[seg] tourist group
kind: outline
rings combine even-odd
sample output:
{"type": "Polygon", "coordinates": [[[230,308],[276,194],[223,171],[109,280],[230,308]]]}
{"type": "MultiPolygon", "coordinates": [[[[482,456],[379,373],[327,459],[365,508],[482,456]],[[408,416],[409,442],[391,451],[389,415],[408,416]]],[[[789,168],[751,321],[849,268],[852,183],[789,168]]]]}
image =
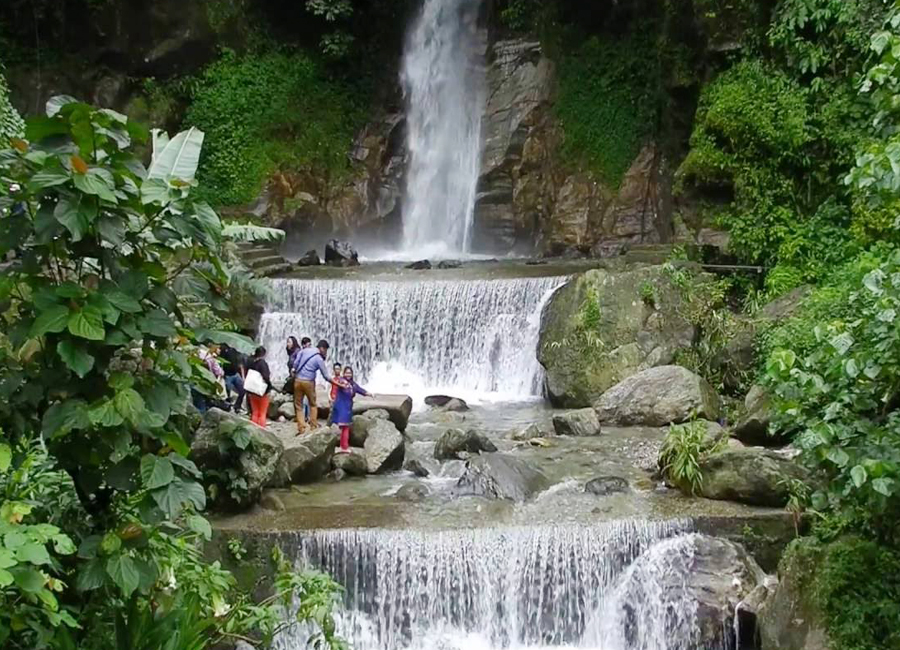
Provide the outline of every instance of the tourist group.
{"type": "MultiPolygon", "coordinates": [[[[288,377],[281,391],[293,394],[298,435],[319,428],[316,384],[317,374],[321,376],[330,387],[330,403],[329,424],[336,424],[340,430],[340,453],[349,453],[349,443],[354,397],[358,395],[370,396],[368,392],[355,382],[352,367],[334,363],[330,370],[326,364],[330,344],[322,339],[313,348],[311,338],[305,337],[299,340],[291,335],[286,343],[288,377]]],[[[218,406],[240,414],[246,394],[252,422],[266,428],[269,403],[269,392],[274,389],[264,347],[257,347],[252,357],[248,358],[226,343],[200,349],[200,358],[224,389],[227,401],[214,400],[196,390],[192,391],[193,403],[202,413],[212,406],[218,406]]]]}

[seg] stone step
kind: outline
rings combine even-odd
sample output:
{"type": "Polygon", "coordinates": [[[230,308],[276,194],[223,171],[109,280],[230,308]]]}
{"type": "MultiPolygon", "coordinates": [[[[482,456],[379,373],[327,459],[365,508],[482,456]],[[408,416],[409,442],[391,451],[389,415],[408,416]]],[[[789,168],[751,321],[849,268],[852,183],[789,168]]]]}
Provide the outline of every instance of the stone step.
{"type": "Polygon", "coordinates": [[[249,249],[240,252],[240,255],[245,262],[258,259],[276,256],[281,257],[280,253],[275,249],[268,247],[257,247],[259,248],[249,249]]]}
{"type": "Polygon", "coordinates": [[[285,259],[281,255],[273,254],[268,255],[251,259],[245,259],[245,262],[253,269],[263,268],[268,266],[287,263],[285,259]]]}
{"type": "Polygon", "coordinates": [[[293,265],[291,263],[282,260],[282,262],[260,267],[253,267],[253,273],[258,277],[269,277],[271,276],[289,272],[293,269],[293,265]]]}

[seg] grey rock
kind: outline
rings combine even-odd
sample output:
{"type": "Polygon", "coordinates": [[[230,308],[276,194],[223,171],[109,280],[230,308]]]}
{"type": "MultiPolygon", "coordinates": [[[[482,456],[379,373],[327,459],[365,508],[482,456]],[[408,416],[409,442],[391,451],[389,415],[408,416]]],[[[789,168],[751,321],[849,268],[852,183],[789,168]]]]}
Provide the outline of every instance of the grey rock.
{"type": "Polygon", "coordinates": [[[379,394],[372,397],[359,396],[354,401],[352,414],[357,415],[376,410],[387,412],[388,417],[401,432],[405,431],[412,411],[412,401],[411,397],[404,395],[379,394]]]}
{"type": "Polygon", "coordinates": [[[467,403],[460,398],[444,395],[431,395],[424,398],[424,403],[428,406],[450,412],[462,412],[470,410],[467,403]]]}
{"type": "Polygon", "coordinates": [[[411,483],[403,486],[397,490],[394,497],[400,500],[410,502],[420,502],[429,496],[430,492],[429,488],[427,486],[420,483],[411,483]]]}
{"type": "Polygon", "coordinates": [[[280,512],[285,510],[286,508],[283,502],[278,495],[271,491],[265,491],[262,495],[259,504],[263,509],[275,512],[280,512]]]}
{"type": "Polygon", "coordinates": [[[599,496],[606,496],[617,493],[629,492],[629,484],[627,480],[623,478],[615,476],[603,476],[592,479],[585,484],[585,492],[599,496]]]}
{"type": "Polygon", "coordinates": [[[326,244],[325,251],[325,262],[327,265],[347,267],[352,266],[358,266],[359,264],[357,251],[348,243],[337,239],[332,239],[326,244]]]}
{"type": "Polygon", "coordinates": [[[734,501],[759,506],[782,507],[787,503],[789,496],[787,479],[804,480],[809,479],[806,471],[785,455],[758,447],[747,447],[740,449],[729,448],[723,451],[713,454],[701,462],[700,467],[702,478],[700,495],[709,499],[734,501]]]}
{"type": "Polygon", "coordinates": [[[746,445],[773,446],[781,446],[790,441],[790,432],[780,432],[776,435],[769,435],[769,425],[774,414],[774,407],[770,397],[763,387],[754,385],[747,394],[745,400],[745,410],[744,414],[734,428],[732,435],[746,445]]]}
{"type": "Polygon", "coordinates": [[[368,472],[368,465],[365,450],[357,448],[351,447],[349,454],[345,453],[335,453],[332,459],[332,467],[337,470],[341,470],[350,476],[365,476],[368,472]]]}
{"type": "Polygon", "coordinates": [[[706,380],[680,366],[661,366],[643,371],[629,377],[605,392],[595,404],[600,421],[626,426],[662,426],[672,423],[681,423],[696,417],[714,420],[718,418],[720,410],[720,399],[706,380]]]}
{"type": "Polygon", "coordinates": [[[486,452],[496,452],[497,448],[489,438],[473,430],[464,432],[459,429],[449,429],[442,434],[435,444],[434,451],[434,457],[438,460],[447,460],[460,459],[460,454],[464,452],[471,454],[486,452]]]}
{"type": "Polygon", "coordinates": [[[494,499],[504,499],[516,501],[525,501],[549,486],[549,481],[544,474],[526,462],[507,454],[494,453],[472,457],[466,464],[465,471],[452,491],[455,496],[476,496],[494,499]]]}
{"type": "Polygon", "coordinates": [[[403,436],[391,422],[379,419],[374,421],[373,425],[369,428],[367,437],[364,446],[368,473],[373,474],[382,473],[402,468],[405,452],[405,441],[403,436]]]}
{"type": "Polygon", "coordinates": [[[283,417],[286,420],[291,420],[295,419],[296,415],[295,406],[292,400],[286,401],[279,406],[277,413],[279,417],[283,417]]]}
{"type": "Polygon", "coordinates": [[[437,265],[437,269],[454,269],[462,267],[462,262],[454,260],[441,260],[437,265]]]}
{"type": "Polygon", "coordinates": [[[364,447],[368,434],[369,430],[377,420],[389,420],[389,414],[384,409],[373,409],[353,416],[350,437],[350,443],[352,447],[364,447]]]}
{"type": "Polygon", "coordinates": [[[276,472],[270,484],[275,487],[285,487],[292,484],[299,484],[315,482],[324,477],[330,469],[335,448],[338,442],[338,434],[337,427],[326,430],[322,430],[291,437],[290,441],[278,463],[276,472]]]}
{"type": "Polygon", "coordinates": [[[554,436],[556,431],[551,428],[546,428],[546,429],[535,423],[532,423],[523,429],[518,431],[513,432],[510,436],[512,440],[519,441],[526,441],[554,436]]]}
{"type": "Polygon", "coordinates": [[[433,267],[429,260],[419,260],[406,265],[404,268],[414,270],[429,270],[433,267]]]}
{"type": "Polygon", "coordinates": [[[313,249],[306,252],[297,262],[297,266],[302,267],[319,266],[321,263],[321,261],[316,250],[313,249]]]}
{"type": "Polygon", "coordinates": [[[430,473],[427,467],[419,459],[407,458],[403,465],[403,469],[412,473],[416,476],[422,478],[428,477],[430,473]]]}
{"type": "MultiPolygon", "coordinates": [[[[273,420],[277,420],[280,410],[285,404],[293,402],[293,396],[277,391],[273,391],[269,393],[269,399],[270,399],[267,412],[268,419],[273,420]]],[[[249,400],[245,394],[245,407],[249,410],[249,400]]]]}
{"type": "Polygon", "coordinates": [[[276,468],[284,452],[284,446],[278,438],[270,432],[238,416],[213,407],[205,413],[191,445],[191,458],[200,470],[205,473],[211,470],[235,469],[247,483],[246,496],[235,502],[220,489],[221,501],[218,505],[243,509],[249,507],[258,501],[265,486],[269,484],[276,472],[276,468]],[[223,454],[221,442],[238,427],[246,429],[250,435],[250,444],[236,455],[226,450],[223,454]]]}
{"type": "Polygon", "coordinates": [[[554,429],[557,435],[561,435],[577,437],[585,437],[596,436],[601,433],[601,426],[596,411],[592,408],[586,408],[552,416],[554,429]]]}
{"type": "Polygon", "coordinates": [[[347,473],[342,469],[333,469],[327,476],[328,479],[334,482],[339,482],[343,480],[347,477],[347,473]]]}

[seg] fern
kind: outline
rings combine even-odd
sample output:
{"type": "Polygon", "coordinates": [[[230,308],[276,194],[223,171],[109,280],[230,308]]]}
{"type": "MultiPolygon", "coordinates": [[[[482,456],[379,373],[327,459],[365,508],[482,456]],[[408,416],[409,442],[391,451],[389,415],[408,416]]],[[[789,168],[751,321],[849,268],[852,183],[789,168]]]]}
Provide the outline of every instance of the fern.
{"type": "Polygon", "coordinates": [[[237,242],[261,242],[282,241],[285,236],[285,232],[281,229],[245,224],[230,223],[223,226],[223,238],[237,242]]]}

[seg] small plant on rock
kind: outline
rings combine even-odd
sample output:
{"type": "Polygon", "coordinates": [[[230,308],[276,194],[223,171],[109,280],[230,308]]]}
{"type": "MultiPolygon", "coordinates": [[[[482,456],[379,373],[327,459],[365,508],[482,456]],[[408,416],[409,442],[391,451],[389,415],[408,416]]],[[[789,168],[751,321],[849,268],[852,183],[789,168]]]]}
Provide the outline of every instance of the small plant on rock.
{"type": "Polygon", "coordinates": [[[693,420],[683,424],[671,425],[659,454],[659,465],[663,475],[667,480],[680,489],[691,494],[699,494],[703,480],[701,466],[704,460],[724,447],[728,438],[723,436],[716,440],[711,440],[707,428],[707,422],[702,420],[693,420]]]}

